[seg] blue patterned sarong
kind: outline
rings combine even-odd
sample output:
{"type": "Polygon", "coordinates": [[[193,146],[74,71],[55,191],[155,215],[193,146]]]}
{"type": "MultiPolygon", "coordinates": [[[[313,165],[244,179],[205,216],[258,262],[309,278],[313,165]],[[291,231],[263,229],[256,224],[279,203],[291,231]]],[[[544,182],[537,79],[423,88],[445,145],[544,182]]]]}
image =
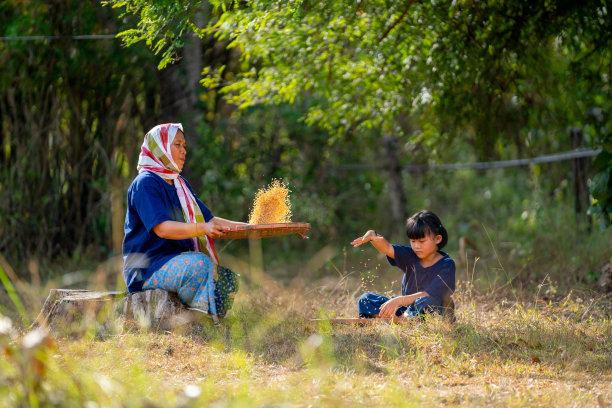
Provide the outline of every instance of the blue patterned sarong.
{"type": "Polygon", "coordinates": [[[211,315],[216,322],[216,316],[223,317],[231,307],[234,295],[238,289],[238,275],[228,269],[213,263],[208,256],[200,252],[186,252],[172,258],[158,270],[153,273],[151,277],[144,282],[143,290],[161,289],[170,292],[176,293],[181,301],[192,309],[198,310],[211,315]]]}

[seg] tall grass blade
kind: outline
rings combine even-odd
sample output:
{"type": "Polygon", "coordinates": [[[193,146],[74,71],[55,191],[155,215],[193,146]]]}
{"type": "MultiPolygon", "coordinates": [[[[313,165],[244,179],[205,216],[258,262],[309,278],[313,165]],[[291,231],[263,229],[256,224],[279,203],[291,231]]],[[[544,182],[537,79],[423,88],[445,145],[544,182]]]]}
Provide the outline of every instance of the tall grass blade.
{"type": "Polygon", "coordinates": [[[26,327],[30,325],[30,323],[26,313],[22,302],[15,288],[3,268],[0,264],[0,280],[5,288],[10,298],[15,306],[23,321],[26,327]]]}

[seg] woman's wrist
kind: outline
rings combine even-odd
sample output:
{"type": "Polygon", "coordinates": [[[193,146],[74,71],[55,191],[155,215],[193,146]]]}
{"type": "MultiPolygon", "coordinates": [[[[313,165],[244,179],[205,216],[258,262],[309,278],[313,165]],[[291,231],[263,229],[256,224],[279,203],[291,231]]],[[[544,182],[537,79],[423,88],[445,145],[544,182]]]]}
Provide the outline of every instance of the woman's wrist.
{"type": "Polygon", "coordinates": [[[195,225],[195,237],[198,237],[200,235],[199,228],[199,223],[196,222],[195,225]]]}

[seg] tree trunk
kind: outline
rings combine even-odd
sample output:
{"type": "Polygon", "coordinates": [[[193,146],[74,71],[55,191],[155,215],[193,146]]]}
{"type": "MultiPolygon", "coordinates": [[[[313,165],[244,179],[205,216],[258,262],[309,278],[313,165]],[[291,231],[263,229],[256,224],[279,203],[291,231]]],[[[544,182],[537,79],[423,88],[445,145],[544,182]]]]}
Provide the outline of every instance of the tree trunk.
{"type": "MultiPolygon", "coordinates": [[[[580,225],[585,223],[589,224],[586,212],[589,205],[589,195],[587,173],[587,162],[585,158],[572,159],[573,188],[574,192],[574,203],[577,220],[580,225]]],[[[570,131],[570,140],[572,149],[584,148],[584,139],[582,129],[577,128],[570,131]]]]}
{"type": "Polygon", "coordinates": [[[388,136],[383,139],[384,145],[388,162],[389,181],[388,185],[391,202],[391,207],[393,219],[397,224],[401,224],[405,222],[407,218],[407,210],[406,212],[407,202],[403,188],[402,171],[397,153],[398,147],[397,149],[398,142],[396,138],[392,136],[388,136]]]}

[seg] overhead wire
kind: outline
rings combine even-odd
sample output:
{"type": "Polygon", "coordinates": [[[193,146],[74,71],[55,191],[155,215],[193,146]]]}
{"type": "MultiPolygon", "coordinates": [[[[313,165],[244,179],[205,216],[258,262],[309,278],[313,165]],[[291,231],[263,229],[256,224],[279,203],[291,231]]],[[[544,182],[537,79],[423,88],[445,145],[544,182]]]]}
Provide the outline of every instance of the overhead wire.
{"type": "Polygon", "coordinates": [[[22,36],[4,36],[0,37],[0,41],[26,41],[49,40],[56,40],[60,39],[69,38],[77,40],[91,40],[112,39],[121,38],[116,34],[87,34],[83,35],[44,35],[22,36]]]}
{"type": "MultiPolygon", "coordinates": [[[[439,164],[409,164],[400,167],[403,169],[409,171],[442,170],[481,169],[486,169],[510,167],[520,166],[538,163],[545,163],[589,157],[595,156],[602,152],[602,147],[596,149],[588,148],[575,149],[570,151],[563,152],[539,156],[530,158],[498,161],[439,164]]],[[[385,168],[384,164],[379,165],[375,164],[346,164],[333,167],[343,170],[369,170],[385,168]]]]}

